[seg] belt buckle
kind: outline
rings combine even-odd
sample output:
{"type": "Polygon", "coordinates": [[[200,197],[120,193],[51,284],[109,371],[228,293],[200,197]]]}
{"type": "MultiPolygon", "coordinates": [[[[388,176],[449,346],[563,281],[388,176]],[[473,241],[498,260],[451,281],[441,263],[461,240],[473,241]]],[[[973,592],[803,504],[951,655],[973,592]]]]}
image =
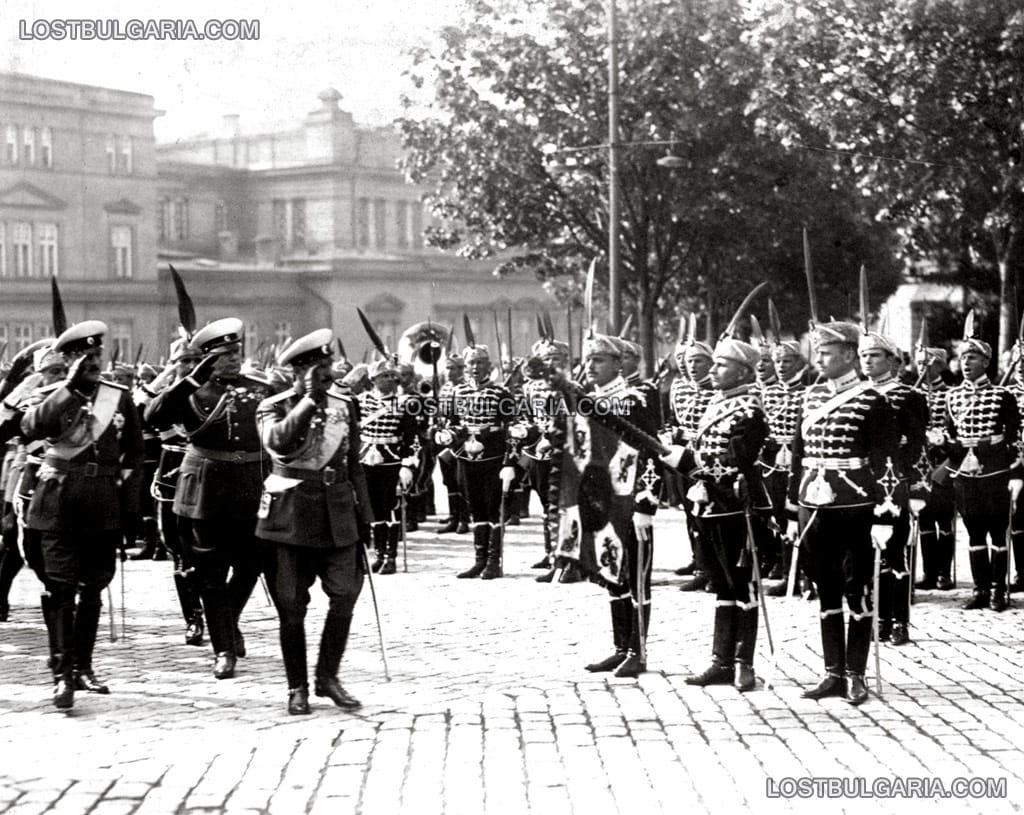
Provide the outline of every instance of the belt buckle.
{"type": "Polygon", "coordinates": [[[336,472],[334,468],[327,467],[322,470],[323,476],[323,481],[324,485],[329,486],[333,485],[335,482],[335,476],[336,472]]]}
{"type": "Polygon", "coordinates": [[[96,477],[98,474],[98,464],[95,462],[89,462],[85,464],[84,475],[88,477],[96,477]]]}

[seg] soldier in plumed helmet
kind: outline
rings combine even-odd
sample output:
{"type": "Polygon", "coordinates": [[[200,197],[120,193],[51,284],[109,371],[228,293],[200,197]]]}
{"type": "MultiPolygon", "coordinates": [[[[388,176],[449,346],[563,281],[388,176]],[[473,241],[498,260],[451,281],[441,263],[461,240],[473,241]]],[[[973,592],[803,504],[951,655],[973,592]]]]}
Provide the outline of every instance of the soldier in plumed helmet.
{"type": "Polygon", "coordinates": [[[108,327],[92,319],[69,327],[57,339],[53,347],[69,364],[67,379],[37,390],[35,404],[26,407],[21,425],[25,440],[45,439],[47,443],[38,475],[38,483],[28,509],[28,527],[39,531],[44,567],[51,593],[55,655],[53,704],[59,709],[72,707],[75,689],[106,694],[109,688],[95,676],[92,661],[101,608],[101,593],[114,576],[116,553],[121,543],[120,484],[142,463],[143,447],[139,418],[127,388],[101,380],[102,341],[108,327]]]}
{"type": "Polygon", "coordinates": [[[317,577],[329,600],[315,673],[315,695],[329,698],[340,708],[352,710],[361,705],[340,683],[337,674],[347,643],[355,604],[363,584],[362,546],[364,531],[375,521],[360,456],[359,408],[357,401],[333,385],[331,368],[333,333],[322,328],[296,340],[281,353],[278,362],[294,371],[293,387],[262,402],[257,415],[261,437],[273,463],[265,483],[257,530],[258,536],[275,544],[276,556],[271,573],[280,624],[280,640],[289,688],[288,713],[295,715],[310,714],[304,620],[310,598],[309,589],[317,577]]]}
{"type": "Polygon", "coordinates": [[[946,394],[946,432],[950,442],[949,457],[945,466],[953,480],[957,506],[969,536],[970,563],[974,584],[972,596],[963,607],[969,610],[991,607],[995,612],[1006,609],[1008,554],[1006,535],[1011,505],[1015,504],[1024,483],[1017,444],[1020,427],[1020,416],[1014,396],[1005,388],[994,385],[986,375],[992,356],[991,346],[973,335],[973,315],[969,315],[963,341],[959,349],[959,359],[964,381],[946,394]]]}
{"type": "Polygon", "coordinates": [[[953,485],[943,464],[948,455],[948,441],[945,428],[946,396],[951,386],[942,376],[947,369],[948,354],[944,348],[921,346],[915,350],[915,361],[921,373],[917,387],[928,403],[929,422],[926,432],[926,445],[916,466],[917,478],[911,486],[912,496],[925,501],[918,517],[921,559],[923,578],[915,585],[917,589],[947,591],[953,589],[952,566],[955,551],[956,513],[953,485]]]}
{"type": "MultiPolygon", "coordinates": [[[[710,373],[712,365],[713,350],[710,345],[695,338],[694,333],[695,326],[691,325],[688,339],[677,347],[677,360],[681,356],[685,374],[673,382],[670,398],[672,412],[667,427],[660,433],[663,442],[672,445],[688,445],[694,437],[698,424],[714,394],[710,373]]],[[[682,590],[693,591],[704,590],[708,585],[708,576],[703,560],[705,555],[701,547],[700,523],[694,514],[692,501],[684,495],[683,505],[687,523],[687,531],[692,553],[691,563],[677,570],[680,575],[693,575],[692,581],[681,586],[682,590]]]]}
{"type": "Polygon", "coordinates": [[[503,386],[491,381],[492,363],[487,346],[473,343],[462,351],[467,373],[465,381],[453,390],[453,413],[450,426],[435,433],[435,442],[450,449],[457,460],[461,491],[467,502],[474,536],[474,565],[458,574],[459,578],[495,579],[502,576],[503,519],[501,515],[503,495],[507,496],[515,476],[507,435],[507,427],[514,417],[509,409],[512,404],[511,395],[503,386]]]}
{"type": "Polygon", "coordinates": [[[241,374],[243,322],[236,318],[221,318],[196,331],[190,344],[203,356],[192,372],[153,398],[144,416],[158,429],[180,424],[190,438],[176,484],[173,511],[190,522],[189,549],[194,562],[211,645],[215,654],[214,677],[225,680],[234,676],[238,657],[245,657],[245,644],[237,623],[263,568],[263,553],[255,534],[256,514],[262,490],[262,478],[266,462],[256,427],[256,408],[271,393],[267,383],[241,374]]]}
{"type": "MultiPolygon", "coordinates": [[[[553,558],[554,531],[549,526],[549,505],[553,423],[560,412],[566,409],[562,393],[553,387],[545,376],[539,375],[524,382],[522,402],[525,408],[517,423],[510,428],[510,435],[517,439],[522,454],[526,461],[526,469],[531,488],[536,491],[543,507],[542,529],[545,557],[532,566],[546,569],[546,573],[537,578],[538,582],[551,582],[555,573],[553,558]]],[[[546,370],[566,372],[569,367],[569,345],[553,338],[544,338],[533,344],[531,354],[546,370]]],[[[578,569],[572,568],[562,572],[562,582],[573,582],[578,579],[578,569]]]]}
{"type": "Polygon", "coordinates": [[[757,687],[753,664],[758,622],[759,587],[754,580],[752,542],[747,522],[753,509],[765,511],[771,508],[755,462],[769,430],[755,385],[755,369],[760,357],[758,348],[729,336],[715,346],[711,373],[716,391],[688,447],[676,446],[663,460],[689,474],[694,481],[694,513],[700,517],[705,560],[716,596],[711,664],[704,672],[686,679],[687,684],[702,686],[731,683],[742,693],[757,687]]]}
{"type": "Polygon", "coordinates": [[[414,415],[406,410],[409,396],[398,392],[400,370],[390,359],[381,359],[370,364],[368,374],[373,387],[357,396],[360,413],[361,443],[360,459],[368,486],[374,519],[371,529],[376,557],[371,567],[373,572],[388,575],[396,573],[397,548],[402,533],[398,507],[398,488],[407,491],[411,486],[419,461],[414,445],[417,431],[414,415]]]}
{"type": "Polygon", "coordinates": [[[816,325],[813,332],[816,366],[824,380],[806,390],[794,438],[789,499],[800,507],[801,526],[810,524],[805,536],[810,571],[819,593],[821,638],[826,675],[820,683],[802,695],[810,700],[842,695],[850,704],[859,705],[869,697],[864,678],[870,647],[874,615],[871,588],[875,554],[872,536],[876,508],[883,509],[887,494],[882,482],[899,439],[895,414],[885,397],[858,376],[856,364],[861,331],[854,323],[832,322],[816,325]],[[850,613],[848,629],[844,631],[843,598],[850,613]]]}
{"type": "MultiPolygon", "coordinates": [[[[440,534],[453,533],[464,534],[469,531],[469,515],[468,506],[458,479],[457,462],[450,448],[442,446],[437,452],[437,461],[448,498],[449,516],[436,531],[440,534]]],[[[465,381],[465,362],[460,354],[450,352],[445,359],[445,380],[437,397],[437,407],[434,423],[434,432],[447,429],[454,419],[454,391],[465,381]]]]}

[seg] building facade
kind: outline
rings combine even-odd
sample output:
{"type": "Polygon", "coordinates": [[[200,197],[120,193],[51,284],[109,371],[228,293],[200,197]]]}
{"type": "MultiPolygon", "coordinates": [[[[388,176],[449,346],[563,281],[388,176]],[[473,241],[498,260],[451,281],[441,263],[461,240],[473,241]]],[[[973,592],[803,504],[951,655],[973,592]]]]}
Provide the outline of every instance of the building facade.
{"type": "Polygon", "coordinates": [[[137,340],[155,334],[147,328],[156,324],[157,238],[152,216],[156,203],[157,177],[153,120],[158,114],[151,96],[15,74],[0,74],[0,222],[0,345],[5,344],[9,354],[42,337],[51,335],[50,276],[59,280],[69,320],[104,319],[111,327],[110,343],[118,346],[123,357],[131,354],[137,340]]]}
{"type": "Polygon", "coordinates": [[[427,320],[455,329],[462,342],[462,313],[469,315],[477,340],[495,347],[496,331],[506,348],[509,308],[512,313],[512,352],[520,356],[536,336],[536,312],[548,309],[558,326],[565,325],[556,304],[534,279],[498,279],[491,274],[494,264],[471,263],[424,246],[423,231],[428,222],[419,189],[406,183],[396,166],[402,150],[397,133],[388,128],[360,128],[340,106],[340,93],[330,88],[319,95],[319,106],[294,128],[258,133],[244,132],[237,117],[225,116],[221,132],[158,146],[157,230],[163,266],[171,262],[189,285],[201,321],[230,312],[246,319],[250,347],[296,336],[323,325],[332,326],[350,356],[360,360],[370,344],[357,317],[356,307],[363,309],[390,350],[409,326],[427,320]]]}

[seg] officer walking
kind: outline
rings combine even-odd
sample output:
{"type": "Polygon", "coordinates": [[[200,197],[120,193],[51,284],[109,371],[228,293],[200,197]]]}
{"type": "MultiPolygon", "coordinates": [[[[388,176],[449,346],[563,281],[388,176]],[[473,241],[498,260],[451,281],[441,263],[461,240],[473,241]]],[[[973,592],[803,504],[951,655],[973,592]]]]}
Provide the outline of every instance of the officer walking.
{"type": "Polygon", "coordinates": [[[291,367],[295,379],[292,388],[262,401],[258,411],[259,433],[273,463],[264,487],[256,534],[276,545],[273,591],[280,619],[280,642],[289,687],[288,712],[293,715],[310,714],[304,620],[310,599],[309,588],[317,577],[329,601],[315,674],[315,695],[330,698],[339,707],[350,710],[360,707],[360,702],[343,688],[337,676],[349,635],[354,608],[363,584],[361,528],[368,528],[374,518],[360,457],[359,409],[355,401],[333,386],[331,372],[333,333],[322,328],[296,340],[281,353],[277,364],[291,367]]]}
{"type": "Polygon", "coordinates": [[[195,566],[208,631],[215,656],[214,676],[219,679],[233,678],[238,657],[245,657],[245,645],[237,623],[262,570],[262,551],[255,534],[256,514],[261,493],[264,459],[255,421],[257,405],[270,394],[266,383],[241,375],[242,321],[224,317],[196,331],[191,344],[204,357],[191,373],[155,397],[146,411],[146,420],[163,430],[180,423],[190,439],[177,480],[173,511],[189,521],[190,539],[188,543],[195,566]]]}
{"type": "Polygon", "coordinates": [[[95,675],[92,660],[101,609],[101,593],[114,576],[116,553],[121,544],[119,485],[142,463],[143,447],[140,421],[128,389],[101,379],[102,340],[108,328],[103,322],[91,320],[71,326],[57,338],[53,350],[62,354],[69,367],[67,379],[36,391],[37,403],[26,408],[21,426],[26,440],[47,439],[38,483],[28,510],[28,527],[40,532],[44,567],[51,594],[55,652],[53,704],[60,709],[72,708],[75,689],[104,694],[109,690],[95,675]]]}

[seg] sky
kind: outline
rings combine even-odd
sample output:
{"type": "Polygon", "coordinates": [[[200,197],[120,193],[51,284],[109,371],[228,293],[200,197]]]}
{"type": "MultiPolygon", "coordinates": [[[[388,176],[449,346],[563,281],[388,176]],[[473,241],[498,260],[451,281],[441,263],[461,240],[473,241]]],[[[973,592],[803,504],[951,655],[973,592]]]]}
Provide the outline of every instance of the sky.
{"type": "Polygon", "coordinates": [[[458,21],[460,0],[276,0],[180,0],[139,3],[120,0],[51,0],[1,0],[0,5],[0,71],[9,71],[151,94],[162,114],[154,123],[160,141],[219,129],[224,114],[240,114],[243,129],[251,132],[285,122],[295,123],[319,105],[317,94],[331,85],[342,94],[341,108],[350,111],[361,125],[385,124],[401,114],[399,94],[412,88],[401,76],[409,62],[402,52],[412,46],[433,41],[440,27],[458,21]],[[193,20],[201,32],[207,20],[259,20],[259,41],[126,41],[24,39],[22,31],[33,32],[33,23],[52,28],[48,20],[119,20],[122,27],[130,20],[193,20]]]}

